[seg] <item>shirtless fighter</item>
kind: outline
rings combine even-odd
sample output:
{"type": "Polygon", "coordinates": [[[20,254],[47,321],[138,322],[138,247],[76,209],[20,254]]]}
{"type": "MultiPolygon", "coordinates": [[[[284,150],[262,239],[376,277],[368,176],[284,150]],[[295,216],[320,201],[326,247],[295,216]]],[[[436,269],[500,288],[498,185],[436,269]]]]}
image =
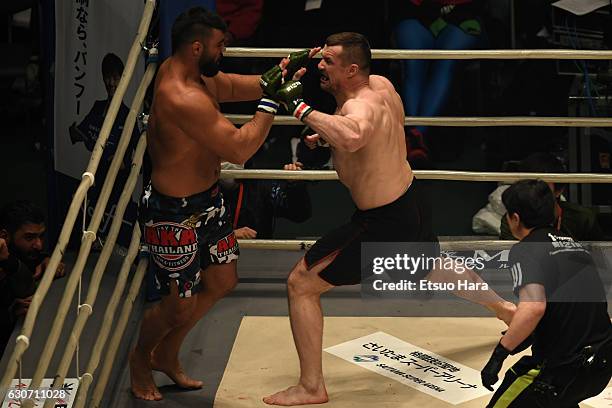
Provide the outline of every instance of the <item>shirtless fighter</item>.
{"type": "MultiPolygon", "coordinates": [[[[431,231],[431,217],[419,194],[419,186],[406,159],[403,104],[392,84],[384,77],[369,74],[371,54],[368,42],[360,33],[340,33],[328,36],[318,68],[321,74],[320,87],[334,96],[338,106],[335,115],[328,115],[314,110],[302,100],[302,84],[298,81],[286,81],[277,92],[278,99],[295,116],[318,133],[308,138],[310,142],[321,139],[330,144],[334,163],[340,180],[349,190],[357,208],[350,222],[330,232],[316,242],[290,273],[288,281],[289,311],[292,331],[300,362],[301,375],[297,385],[264,398],[264,402],[273,405],[297,405],[328,402],[322,371],[322,342],[323,320],[319,296],[335,286],[360,283],[361,279],[360,253],[362,242],[390,241],[430,243],[428,256],[436,257],[439,253],[437,238],[431,231]]],[[[515,306],[504,301],[493,292],[489,291],[476,299],[471,293],[455,293],[485,306],[495,312],[500,319],[509,322],[515,306]]],[[[432,281],[457,280],[457,274],[433,270],[420,272],[432,281]]],[[[461,279],[481,280],[473,271],[468,271],[461,279]]]]}
{"type": "Polygon", "coordinates": [[[219,73],[218,63],[223,53],[226,25],[220,17],[200,7],[195,7],[178,16],[172,28],[173,55],[160,66],[155,85],[154,99],[148,124],[147,141],[152,163],[151,181],[141,201],[140,224],[143,229],[143,239],[150,255],[150,264],[162,296],[161,302],[145,312],[138,342],[130,357],[132,391],[137,398],[159,401],[162,397],[153,380],[152,369],[164,372],[180,387],[191,389],[201,388],[203,383],[187,376],[179,363],[178,355],[181,344],[189,331],[216,302],[230,291],[237,283],[236,266],[239,250],[223,199],[217,184],[222,160],[242,164],[259,149],[270,129],[279,104],[266,95],[273,95],[281,84],[283,76],[297,71],[296,79],[306,70],[300,68],[310,57],[308,50],[292,54],[260,77],[219,73]],[[219,112],[219,102],[254,100],[262,97],[262,88],[265,92],[254,117],[238,129],[219,112]]]}

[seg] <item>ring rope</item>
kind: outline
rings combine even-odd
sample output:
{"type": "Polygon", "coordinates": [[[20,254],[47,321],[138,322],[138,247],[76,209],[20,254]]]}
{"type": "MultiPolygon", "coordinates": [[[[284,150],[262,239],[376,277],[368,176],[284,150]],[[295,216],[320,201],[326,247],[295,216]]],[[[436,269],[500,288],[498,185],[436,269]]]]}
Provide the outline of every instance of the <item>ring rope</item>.
{"type": "MultiPolygon", "coordinates": [[[[107,348],[103,366],[100,373],[98,382],[92,394],[91,403],[87,406],[96,407],[100,407],[100,402],[105,395],[106,384],[107,385],[120,343],[125,332],[126,327],[129,320],[133,305],[139,293],[148,265],[148,259],[142,258],[139,262],[133,277],[126,297],[110,342],[107,348]]],[[[75,406],[75,408],[81,408],[81,406],[75,406]]],[[[138,223],[134,224],[138,227],[138,223]]]]}
{"type": "MultiPolygon", "coordinates": [[[[578,183],[612,183],[612,174],[580,173],[549,173],[489,172],[422,170],[413,170],[414,175],[419,179],[426,180],[469,181],[489,182],[498,181],[509,183],[524,179],[540,179],[549,182],[578,183]]],[[[267,170],[259,169],[257,170],[221,170],[221,178],[256,179],[311,180],[338,180],[337,172],[333,170],[267,170]]]]}
{"type": "MultiPolygon", "coordinates": [[[[91,350],[91,354],[85,370],[88,375],[80,378],[74,408],[84,408],[88,392],[93,380],[93,376],[98,368],[104,348],[113,327],[116,311],[125,289],[131,269],[139,250],[141,235],[139,225],[135,223],[126,257],[123,262],[112,293],[103,316],[102,324],[94,345],[91,350]]],[[[113,221],[109,235],[112,235],[105,245],[100,257],[103,261],[99,260],[94,270],[92,281],[100,281],[104,270],[111,254],[121,226],[122,218],[115,218],[118,222],[113,221]]],[[[123,192],[120,204],[124,209],[134,188],[136,177],[140,168],[146,139],[143,134],[134,157],[140,157],[139,161],[140,165],[134,166],[129,178],[130,182],[130,188],[126,188],[129,192],[123,192]]],[[[79,336],[87,318],[83,318],[82,322],[77,321],[74,328],[79,330],[79,336]]],[[[96,294],[90,291],[87,296],[95,298],[96,294]]],[[[67,372],[58,370],[64,377],[67,372]]]]}
{"type": "MultiPolygon", "coordinates": [[[[255,239],[242,239],[238,241],[241,249],[275,250],[296,251],[302,251],[310,249],[316,241],[314,240],[277,240],[255,239]]],[[[498,249],[501,250],[509,249],[520,241],[496,240],[467,240],[463,241],[440,241],[440,249],[443,251],[457,251],[498,249]]],[[[584,243],[590,246],[600,248],[612,248],[612,242],[605,241],[584,243]]]]}
{"type": "MultiPolygon", "coordinates": [[[[612,127],[612,118],[598,117],[542,117],[532,116],[510,117],[411,117],[407,116],[405,119],[405,125],[416,126],[438,126],[461,127],[499,127],[503,126],[512,127],[531,127],[535,126],[542,127],[612,127]]],[[[304,124],[292,116],[282,115],[274,118],[274,125],[296,126],[304,124]]],[[[231,114],[227,114],[226,117],[235,124],[244,124],[252,119],[252,115],[231,114]]]]}
{"type": "MultiPolygon", "coordinates": [[[[97,232],[103,218],[104,212],[108,202],[130,141],[134,127],[148,88],[154,76],[157,64],[149,64],[139,84],[135,94],[120,137],[118,145],[97,201],[87,229],[93,232],[97,232]]],[[[46,373],[62,332],[66,314],[71,303],[78,283],[81,278],[89,256],[93,242],[90,235],[85,235],[78,252],[76,260],[69,277],[55,317],[39,360],[30,385],[30,389],[39,387],[46,373]]],[[[61,361],[60,366],[67,371],[69,367],[66,363],[72,360],[73,354],[76,349],[76,344],[74,349],[69,350],[65,354],[67,361],[61,361]]],[[[63,376],[59,375],[54,378],[54,387],[59,389],[63,384],[63,376]]],[[[52,407],[52,399],[45,402],[45,408],[52,407]]]]}
{"type": "MultiPolygon", "coordinates": [[[[141,49],[140,45],[144,40],[147,34],[155,6],[155,0],[147,0],[144,9],[135,38],[127,58],[124,71],[108,110],[84,175],[74,195],[60,233],[57,244],[54,249],[43,277],[33,297],[23,325],[21,334],[27,338],[31,336],[40,307],[49,289],[58,266],[62,258],[81,206],[87,191],[91,185],[103,153],[104,147],[109,135],[137,63],[141,55],[141,49]],[[85,175],[90,172],[91,176],[85,175]]],[[[21,341],[17,343],[9,359],[3,375],[0,381],[0,401],[4,400],[22,357],[29,345],[21,341]]],[[[38,386],[33,378],[30,389],[38,386]]],[[[27,400],[25,407],[32,406],[27,400]]],[[[50,354],[55,350],[49,350],[50,354]]]]}
{"type": "MultiPolygon", "coordinates": [[[[142,164],[143,157],[146,146],[146,136],[143,132],[140,138],[134,154],[132,166],[126,184],[118,201],[114,217],[109,230],[105,244],[94,268],[85,301],[84,306],[88,306],[90,312],[86,314],[79,314],[72,330],[71,335],[63,354],[55,377],[53,388],[61,387],[68,371],[68,365],[77,345],[85,325],[92,312],[92,306],[96,300],[101,281],[114,247],[121,228],[124,214],[136,185],[142,164]]],[[[139,248],[140,234],[134,234],[128,252],[114,290],[111,296],[111,301],[114,297],[118,299],[122,293],[132,264],[139,248]]],[[[88,373],[94,373],[98,364],[90,364],[98,348],[103,349],[106,337],[100,332],[97,338],[86,371],[88,373]]],[[[111,321],[103,326],[109,329],[112,324],[112,317],[111,321]]],[[[114,315],[114,310],[112,310],[110,316],[114,315]]],[[[111,308],[111,302],[109,302],[108,308],[111,308]]],[[[82,377],[79,382],[83,381],[82,377]]]]}
{"type": "MultiPolygon", "coordinates": [[[[389,49],[371,49],[372,59],[468,59],[563,59],[608,60],[612,59],[612,51],[561,49],[530,49],[516,50],[512,49],[498,50],[416,50],[389,49]]],[[[228,47],[223,54],[227,57],[286,57],[289,53],[302,50],[304,48],[256,48],[228,47]]]]}
{"type": "MultiPolygon", "coordinates": [[[[77,378],[80,377],[80,344],[77,339],[74,355],[75,353],[75,371],[77,378]]],[[[82,303],[82,277],[80,275],[78,285],[78,296],[76,312],[76,319],[78,317],[82,303]]],[[[63,378],[59,384],[58,389],[63,383],[63,378]]],[[[94,239],[95,241],[95,236],[94,239]]]]}

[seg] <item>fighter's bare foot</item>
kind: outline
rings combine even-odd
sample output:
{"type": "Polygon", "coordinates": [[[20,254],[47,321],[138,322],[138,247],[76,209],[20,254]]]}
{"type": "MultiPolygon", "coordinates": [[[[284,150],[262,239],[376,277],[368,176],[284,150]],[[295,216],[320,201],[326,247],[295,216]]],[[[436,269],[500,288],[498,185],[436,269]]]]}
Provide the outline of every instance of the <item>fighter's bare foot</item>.
{"type": "Polygon", "coordinates": [[[284,406],[293,406],[311,404],[322,404],[328,402],[329,400],[327,393],[324,386],[314,392],[309,392],[302,385],[298,384],[297,386],[290,387],[285,390],[263,398],[263,400],[266,404],[284,406]]]}
{"type": "Polygon", "coordinates": [[[162,400],[162,396],[155,384],[152,375],[150,360],[146,357],[143,358],[141,354],[134,350],[130,356],[130,365],[131,387],[133,393],[136,398],[145,400],[154,401],[162,400]]]}
{"type": "Polygon", "coordinates": [[[491,309],[496,315],[498,319],[503,321],[509,326],[512,319],[516,311],[516,305],[507,301],[503,301],[498,303],[493,307],[491,309]]]}
{"type": "Polygon", "coordinates": [[[163,358],[155,352],[151,354],[151,366],[153,370],[161,372],[165,374],[179,387],[185,389],[199,389],[203,387],[203,382],[198,380],[193,379],[186,375],[178,360],[173,361],[163,358]]]}

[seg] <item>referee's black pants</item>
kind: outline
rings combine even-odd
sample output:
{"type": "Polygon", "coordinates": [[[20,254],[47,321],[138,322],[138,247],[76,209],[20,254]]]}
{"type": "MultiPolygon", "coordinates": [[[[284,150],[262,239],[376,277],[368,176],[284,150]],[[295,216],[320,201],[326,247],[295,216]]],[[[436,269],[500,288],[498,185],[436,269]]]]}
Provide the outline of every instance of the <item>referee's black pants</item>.
{"type": "Polygon", "coordinates": [[[607,347],[588,361],[588,356],[584,358],[578,358],[578,362],[557,367],[549,368],[544,364],[536,362],[531,356],[524,356],[506,372],[502,383],[493,396],[486,408],[579,408],[578,403],[586,399],[597,395],[603,391],[612,377],[612,357],[611,348],[607,347]]]}

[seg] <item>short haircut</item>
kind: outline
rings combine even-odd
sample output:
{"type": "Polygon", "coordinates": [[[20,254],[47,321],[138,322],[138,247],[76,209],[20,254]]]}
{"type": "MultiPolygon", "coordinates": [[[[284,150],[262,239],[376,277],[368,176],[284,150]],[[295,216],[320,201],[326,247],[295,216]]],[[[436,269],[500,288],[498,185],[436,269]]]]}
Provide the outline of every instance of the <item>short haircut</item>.
{"type": "MultiPolygon", "coordinates": [[[[556,156],[550,153],[533,153],[521,161],[519,165],[519,171],[523,172],[546,173],[566,173],[567,169],[561,160],[556,156]]],[[[555,191],[562,191],[566,186],[566,184],[560,183],[554,183],[555,191]]]]}
{"type": "Polygon", "coordinates": [[[216,14],[202,7],[192,7],[179,15],[174,22],[172,27],[171,34],[172,53],[175,54],[182,45],[190,43],[200,38],[207,38],[211,33],[214,28],[226,32],[227,26],[223,19],[216,14]]]}
{"type": "Polygon", "coordinates": [[[328,46],[334,46],[339,45],[343,47],[341,57],[345,63],[356,64],[366,73],[370,73],[371,59],[371,54],[370,45],[366,37],[361,34],[353,32],[342,32],[340,33],[333,34],[327,37],[325,44],[328,46]]]}
{"type": "Polygon", "coordinates": [[[123,72],[124,68],[124,64],[118,56],[113,53],[107,53],[104,57],[102,61],[102,74],[103,78],[107,78],[113,75],[121,76],[123,72]]]}
{"type": "Polygon", "coordinates": [[[516,182],[503,192],[502,199],[507,211],[510,215],[515,213],[519,215],[521,223],[527,228],[532,228],[552,225],[554,221],[555,215],[554,211],[555,205],[555,199],[553,194],[549,187],[543,180],[521,180],[516,182]]]}
{"type": "Polygon", "coordinates": [[[0,229],[5,229],[12,235],[24,225],[29,223],[36,224],[43,224],[45,221],[45,216],[42,209],[32,202],[25,200],[19,200],[6,204],[0,211],[0,229]]]}

